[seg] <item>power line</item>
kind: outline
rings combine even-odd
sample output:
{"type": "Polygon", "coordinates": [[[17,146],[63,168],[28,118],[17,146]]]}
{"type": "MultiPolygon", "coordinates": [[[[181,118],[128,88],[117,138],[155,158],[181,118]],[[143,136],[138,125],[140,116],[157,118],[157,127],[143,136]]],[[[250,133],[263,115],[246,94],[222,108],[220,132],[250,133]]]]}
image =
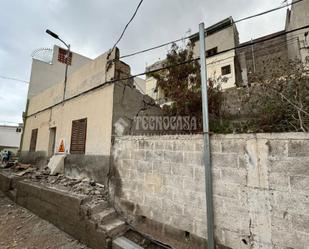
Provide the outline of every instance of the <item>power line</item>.
{"type": "Polygon", "coordinates": [[[130,23],[132,22],[136,15],[140,7],[144,0],[141,0],[138,5],[133,15],[129,21],[126,25],[124,29],[116,43],[114,45],[111,51],[115,50],[114,49],[120,41],[124,35],[130,23]]]}
{"type": "MultiPolygon", "coordinates": [[[[90,92],[98,89],[106,85],[111,84],[118,82],[131,80],[135,78],[135,77],[142,76],[147,74],[154,73],[164,70],[183,65],[196,61],[197,61],[201,58],[198,58],[200,57],[188,60],[178,63],[166,66],[156,69],[137,74],[120,79],[115,79],[104,82],[96,86],[76,95],[52,105],[48,107],[27,116],[28,117],[30,117],[38,114],[49,109],[59,105],[63,103],[64,102],[74,99],[90,92]]],[[[234,50],[250,46],[270,40],[275,39],[281,36],[298,31],[304,29],[308,29],[309,25],[307,25],[302,27],[298,28],[285,32],[283,32],[275,36],[263,39],[250,43],[245,44],[228,49],[217,53],[216,55],[217,55],[234,50]]]]}
{"type": "Polygon", "coordinates": [[[238,20],[234,21],[234,24],[250,19],[264,15],[272,12],[277,11],[284,8],[291,6],[300,2],[305,1],[303,0],[298,0],[290,3],[288,3],[283,6],[282,6],[268,10],[257,14],[255,14],[251,16],[245,17],[238,20]]]}
{"type": "MultiPolygon", "coordinates": [[[[155,46],[139,51],[131,53],[126,55],[120,56],[120,59],[130,57],[143,53],[153,50],[161,48],[171,44],[179,42],[185,40],[189,39],[193,36],[191,35],[189,36],[188,36],[181,38],[155,46]]],[[[303,0],[299,0],[294,2],[266,11],[250,16],[231,22],[231,24],[235,24],[246,20],[261,16],[278,10],[291,6],[300,2],[305,1],[303,0]]]]}
{"type": "Polygon", "coordinates": [[[11,77],[7,77],[7,76],[0,75],[0,78],[8,80],[16,81],[24,83],[29,84],[29,82],[24,80],[19,79],[11,77]]]}

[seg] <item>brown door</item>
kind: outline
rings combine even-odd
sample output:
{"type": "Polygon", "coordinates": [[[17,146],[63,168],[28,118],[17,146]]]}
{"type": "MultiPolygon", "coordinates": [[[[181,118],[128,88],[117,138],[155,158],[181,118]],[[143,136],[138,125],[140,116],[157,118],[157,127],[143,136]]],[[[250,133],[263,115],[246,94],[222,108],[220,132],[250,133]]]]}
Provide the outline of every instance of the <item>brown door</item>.
{"type": "Polygon", "coordinates": [[[72,122],[71,142],[70,151],[71,154],[85,154],[86,139],[87,127],[87,119],[79,119],[81,120],[76,120],[72,122]]]}
{"type": "Polygon", "coordinates": [[[31,152],[35,152],[36,148],[37,138],[38,133],[38,129],[33,129],[31,134],[30,147],[29,151],[31,152]]]}
{"type": "Polygon", "coordinates": [[[55,152],[55,148],[56,134],[56,127],[52,127],[54,128],[50,128],[49,141],[49,145],[48,156],[53,156],[55,152]]]}

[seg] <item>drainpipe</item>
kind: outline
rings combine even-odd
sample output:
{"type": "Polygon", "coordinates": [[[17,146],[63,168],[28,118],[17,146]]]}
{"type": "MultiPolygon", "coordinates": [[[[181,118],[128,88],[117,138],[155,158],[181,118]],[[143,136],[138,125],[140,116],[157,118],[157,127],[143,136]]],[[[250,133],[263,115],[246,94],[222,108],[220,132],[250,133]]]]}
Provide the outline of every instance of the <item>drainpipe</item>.
{"type": "Polygon", "coordinates": [[[207,81],[206,55],[205,50],[206,52],[205,36],[205,30],[204,23],[200,23],[199,28],[200,54],[201,79],[202,95],[203,119],[203,126],[204,148],[204,156],[205,174],[206,196],[207,218],[207,233],[208,249],[215,249],[214,238],[214,227],[213,204],[213,200],[212,179],[212,175],[210,153],[209,125],[208,110],[208,104],[207,81]]]}

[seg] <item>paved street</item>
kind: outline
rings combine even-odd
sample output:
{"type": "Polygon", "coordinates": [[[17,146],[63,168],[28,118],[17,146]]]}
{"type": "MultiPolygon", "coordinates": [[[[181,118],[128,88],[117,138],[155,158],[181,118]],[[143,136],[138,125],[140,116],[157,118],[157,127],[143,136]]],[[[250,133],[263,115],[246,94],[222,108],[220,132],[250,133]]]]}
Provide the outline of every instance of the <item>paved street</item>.
{"type": "Polygon", "coordinates": [[[39,218],[27,210],[16,205],[7,198],[0,192],[0,249],[9,249],[13,248],[28,249],[67,249],[75,249],[88,248],[74,239],[51,224],[39,218]]]}

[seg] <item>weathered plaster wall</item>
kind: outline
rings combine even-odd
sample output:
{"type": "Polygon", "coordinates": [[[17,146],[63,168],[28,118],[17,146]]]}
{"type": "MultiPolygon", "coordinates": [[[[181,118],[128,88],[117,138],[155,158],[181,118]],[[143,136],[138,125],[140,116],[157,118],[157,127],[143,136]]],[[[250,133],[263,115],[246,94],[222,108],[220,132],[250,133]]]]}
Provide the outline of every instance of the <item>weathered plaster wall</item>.
{"type": "Polygon", "coordinates": [[[65,147],[68,152],[70,151],[70,143],[71,137],[72,121],[80,119],[87,118],[87,129],[86,148],[85,155],[110,155],[110,143],[112,119],[113,91],[113,85],[108,85],[87,95],[84,95],[33,116],[27,118],[22,149],[22,151],[29,151],[31,134],[32,129],[38,128],[38,134],[36,151],[44,151],[48,152],[49,138],[49,129],[56,126],[56,145],[59,146],[62,139],[65,141],[65,147]]]}
{"type": "Polygon", "coordinates": [[[141,94],[140,91],[135,88],[129,84],[125,84],[121,82],[114,83],[113,111],[113,134],[119,135],[132,134],[136,134],[143,131],[136,130],[136,124],[134,121],[134,117],[145,116],[153,116],[162,115],[162,111],[159,106],[156,105],[153,99],[146,95],[141,94]],[[120,124],[124,121],[124,124],[120,124]]]}
{"type": "MultiPolygon", "coordinates": [[[[70,75],[68,77],[66,92],[66,99],[70,98],[88,90],[101,84],[109,80],[114,79],[115,75],[115,64],[113,63],[107,65],[107,58],[111,60],[116,59],[116,49],[115,51],[108,57],[109,53],[107,52],[86,64],[70,75]]],[[[44,109],[61,102],[63,98],[64,86],[63,80],[30,99],[29,104],[27,116],[44,109]]]]}
{"type": "MultiPolygon", "coordinates": [[[[215,224],[215,236],[218,243],[235,249],[252,248],[270,248],[283,249],[290,248],[305,249],[309,247],[309,133],[283,133],[281,134],[223,135],[216,135],[211,137],[211,146],[213,167],[215,224]]],[[[204,172],[202,157],[203,140],[201,136],[168,136],[140,137],[124,136],[116,139],[113,152],[114,164],[114,177],[116,201],[123,209],[129,205],[134,214],[145,216],[150,219],[162,223],[162,233],[168,225],[201,237],[206,239],[206,206],[204,172]]]]}
{"type": "MultiPolygon", "coordinates": [[[[29,87],[28,94],[28,99],[38,94],[48,88],[59,82],[64,81],[65,64],[58,61],[59,46],[54,45],[53,52],[52,61],[50,64],[40,60],[33,59],[32,64],[31,74],[29,87]]],[[[82,66],[91,61],[91,59],[78,54],[73,52],[72,62],[68,69],[68,75],[72,74],[82,66]]]]}
{"type": "MultiPolygon", "coordinates": [[[[301,60],[309,66],[309,37],[307,37],[307,45],[306,42],[305,33],[309,31],[309,29],[305,29],[298,32],[287,34],[287,39],[294,40],[288,46],[288,53],[290,59],[296,59],[296,58],[301,60]]],[[[309,15],[309,1],[303,1],[292,5],[291,10],[287,15],[287,19],[286,28],[287,31],[299,28],[308,25],[309,15]]],[[[294,3],[297,0],[293,0],[294,3]]]]}

